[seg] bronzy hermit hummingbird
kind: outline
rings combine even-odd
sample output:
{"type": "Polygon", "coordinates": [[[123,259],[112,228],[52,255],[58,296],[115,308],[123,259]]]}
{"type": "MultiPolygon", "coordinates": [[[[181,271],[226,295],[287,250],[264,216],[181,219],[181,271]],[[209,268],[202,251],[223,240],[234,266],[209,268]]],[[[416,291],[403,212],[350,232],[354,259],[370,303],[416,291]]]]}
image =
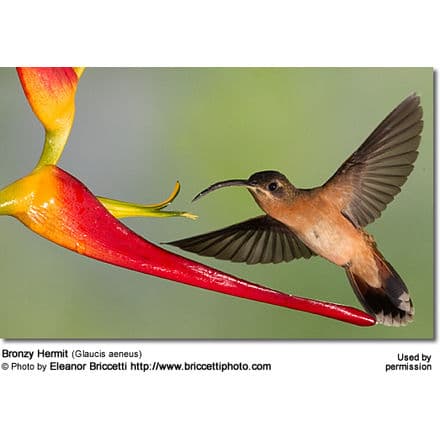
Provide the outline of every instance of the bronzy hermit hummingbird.
{"type": "Polygon", "coordinates": [[[243,186],[247,188],[259,206],[266,214],[219,230],[169,243],[182,249],[202,255],[251,264],[262,263],[277,263],[303,257],[307,258],[318,255],[344,268],[353,289],[366,311],[374,315],[378,323],[396,326],[405,325],[413,320],[414,309],[407,287],[395,270],[380,253],[372,236],[362,229],[375,220],[399,191],[413,168],[413,164],[417,157],[423,125],[420,98],[414,94],[408,97],[389,114],[363,143],[339,168],[331,178],[321,186],[309,189],[296,188],[283,174],[276,171],[264,171],[253,174],[248,179],[230,180],[215,183],[197,195],[194,200],[220,188],[231,186],[243,186]]]}

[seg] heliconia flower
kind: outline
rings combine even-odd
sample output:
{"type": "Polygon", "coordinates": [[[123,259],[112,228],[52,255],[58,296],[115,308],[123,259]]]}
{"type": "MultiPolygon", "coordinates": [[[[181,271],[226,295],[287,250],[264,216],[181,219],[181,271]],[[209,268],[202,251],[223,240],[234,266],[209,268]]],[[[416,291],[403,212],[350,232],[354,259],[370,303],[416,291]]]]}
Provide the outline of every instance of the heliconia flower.
{"type": "MultiPolygon", "coordinates": [[[[78,82],[85,69],[81,67],[18,67],[17,72],[25,94],[35,114],[44,127],[46,135],[42,153],[36,168],[48,165],[56,165],[63,151],[73,124],[75,111],[75,96],[78,82]]],[[[198,217],[187,212],[175,211],[162,211],[162,209],[172,202],[179,192],[180,185],[178,181],[172,193],[164,202],[152,205],[143,205],[99,197],[102,204],[116,217],[138,216],[151,217],[167,217],[180,216],[194,219],[198,217]]]]}
{"type": "MultiPolygon", "coordinates": [[[[364,312],[354,308],[285,294],[242,280],[199,263],[174,254],[159,247],[142,238],[114,217],[108,209],[78,180],[55,165],[46,165],[37,168],[31,173],[0,191],[0,215],[12,215],[33,231],[51,241],[80,254],[105,262],[136,271],[218,292],[316,314],[363,326],[374,325],[375,319],[364,312]]],[[[118,206],[116,214],[123,218],[124,214],[118,206]]]]}
{"type": "Polygon", "coordinates": [[[19,67],[17,72],[25,94],[35,114],[42,124],[46,133],[44,148],[37,167],[57,163],[63,151],[72,127],[75,111],[75,96],[78,82],[85,68],[59,67],[19,67]]]}

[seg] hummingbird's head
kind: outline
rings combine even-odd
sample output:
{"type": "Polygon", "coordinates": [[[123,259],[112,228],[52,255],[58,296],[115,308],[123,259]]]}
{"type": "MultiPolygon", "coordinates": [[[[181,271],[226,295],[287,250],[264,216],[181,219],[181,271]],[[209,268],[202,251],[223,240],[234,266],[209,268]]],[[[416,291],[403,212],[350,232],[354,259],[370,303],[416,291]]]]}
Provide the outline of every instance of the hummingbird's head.
{"type": "Polygon", "coordinates": [[[238,179],[219,182],[212,185],[198,194],[193,200],[194,201],[211,192],[218,189],[229,186],[244,186],[250,191],[256,201],[263,210],[267,212],[285,202],[290,202],[295,195],[296,189],[283,174],[276,171],[263,171],[252,174],[248,179],[238,179]]]}
{"type": "Polygon", "coordinates": [[[252,174],[247,181],[247,187],[258,204],[262,209],[268,213],[273,209],[281,206],[286,202],[290,202],[295,195],[295,188],[284,175],[277,171],[263,171],[252,174]]]}

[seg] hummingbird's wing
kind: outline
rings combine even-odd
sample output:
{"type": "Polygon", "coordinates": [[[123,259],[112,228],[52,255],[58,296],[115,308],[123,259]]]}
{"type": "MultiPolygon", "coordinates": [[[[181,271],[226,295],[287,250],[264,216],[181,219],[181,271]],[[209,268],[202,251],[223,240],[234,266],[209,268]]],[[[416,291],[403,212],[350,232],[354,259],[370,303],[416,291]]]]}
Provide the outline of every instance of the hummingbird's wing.
{"type": "Polygon", "coordinates": [[[363,227],[379,217],[386,206],[400,191],[403,184],[413,169],[413,163],[417,157],[423,123],[422,119],[423,113],[419,97],[414,94],[407,98],[388,115],[356,151],[348,158],[331,178],[322,186],[321,191],[328,192],[339,205],[341,212],[353,222],[357,227],[363,227]]]}
{"type": "Polygon", "coordinates": [[[210,256],[235,262],[244,262],[248,264],[267,263],[277,263],[303,257],[308,258],[315,254],[284,224],[267,215],[263,215],[225,228],[204,234],[168,243],[179,248],[205,256],[210,256]]]}

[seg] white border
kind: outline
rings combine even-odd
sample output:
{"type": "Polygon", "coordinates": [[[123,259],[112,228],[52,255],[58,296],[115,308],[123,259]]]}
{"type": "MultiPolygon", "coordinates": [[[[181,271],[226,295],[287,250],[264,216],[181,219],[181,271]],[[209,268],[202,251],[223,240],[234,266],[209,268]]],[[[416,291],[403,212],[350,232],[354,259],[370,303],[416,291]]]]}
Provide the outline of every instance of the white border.
{"type": "MultiPolygon", "coordinates": [[[[435,422],[438,409],[432,402],[439,373],[438,346],[436,342],[309,342],[184,342],[76,343],[85,346],[142,347],[150,356],[171,360],[244,359],[271,360],[273,367],[272,373],[245,376],[238,374],[159,375],[59,374],[0,374],[1,391],[2,437],[10,439],[131,438],[138,436],[157,438],[279,438],[292,437],[383,438],[395,436],[401,439],[430,437],[438,430],[435,422]],[[400,352],[427,352],[433,356],[434,370],[430,373],[384,373],[384,365],[400,352]]],[[[12,2],[1,8],[2,65],[37,64],[66,64],[148,66],[429,66],[440,67],[438,15],[429,2],[385,2],[313,1],[301,3],[282,1],[231,1],[214,2],[178,1],[144,2],[128,0],[124,2],[72,2],[62,7],[56,1],[12,2]]],[[[42,346],[46,344],[20,343],[20,349],[26,346],[42,346]]],[[[63,347],[63,343],[48,343],[49,348],[63,347]]],[[[15,344],[2,342],[1,348],[15,344]]]]}

